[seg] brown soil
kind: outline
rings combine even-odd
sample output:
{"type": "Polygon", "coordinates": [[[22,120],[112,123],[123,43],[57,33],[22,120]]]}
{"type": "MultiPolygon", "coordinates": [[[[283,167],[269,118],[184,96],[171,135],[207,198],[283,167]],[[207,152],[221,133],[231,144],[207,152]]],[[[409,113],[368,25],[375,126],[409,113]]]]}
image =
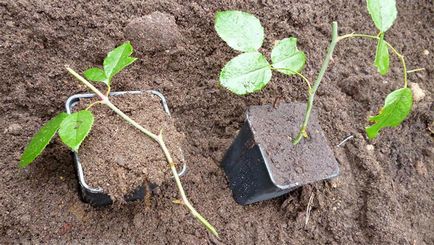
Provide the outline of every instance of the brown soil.
{"type": "Polygon", "coordinates": [[[367,116],[377,112],[387,94],[402,85],[401,68],[397,58],[393,57],[391,74],[382,78],[373,66],[375,43],[369,40],[346,40],[338,44],[333,61],[318,92],[315,104],[321,125],[340,164],[341,176],[336,180],[316,183],[298,189],[282,197],[248,206],[237,205],[231,196],[224,173],[219,166],[221,159],[243,122],[245,109],[250,105],[271,104],[278,95],[286,102],[306,101],[306,88],[301,80],[276,74],[264,91],[240,98],[216,86],[219,70],[235,54],[213,31],[214,11],[225,9],[241,9],[251,12],[259,17],[266,30],[265,50],[269,50],[275,40],[294,35],[307,55],[306,76],[312,79],[320,67],[330,36],[330,25],[333,20],[339,21],[340,33],[376,33],[375,26],[370,22],[364,1],[210,1],[135,1],[18,1],[0,0],[0,68],[2,75],[0,105],[1,145],[0,154],[0,243],[50,243],[237,244],[432,244],[434,240],[434,147],[431,133],[426,129],[433,121],[434,55],[433,6],[431,1],[398,1],[398,19],[385,37],[406,56],[409,69],[424,67],[426,71],[409,74],[409,79],[419,84],[428,96],[415,104],[412,113],[401,127],[384,130],[378,139],[368,142],[363,131],[367,116]],[[184,39],[167,51],[137,52],[140,60],[114,79],[114,90],[158,89],[168,98],[177,129],[186,135],[185,149],[189,172],[183,179],[186,191],[195,205],[219,230],[221,239],[210,236],[188,213],[184,207],[171,203],[178,195],[174,182],[167,181],[150,201],[102,209],[96,209],[80,201],[71,157],[67,149],[57,140],[48,146],[44,154],[26,170],[17,169],[17,164],[24,146],[34,132],[46,121],[63,108],[64,101],[72,94],[87,91],[65,71],[63,65],[68,64],[78,71],[100,64],[107,51],[126,40],[124,29],[133,19],[150,14],[155,11],[172,15],[184,39]],[[313,194],[312,209],[306,226],[306,209],[313,194]],[[341,147],[336,147],[348,134],[355,137],[341,147]]]}
{"type": "Polygon", "coordinates": [[[306,105],[301,103],[282,103],[274,109],[272,105],[262,106],[254,106],[250,107],[247,114],[253,131],[256,143],[261,145],[265,152],[267,159],[269,159],[270,173],[273,177],[273,181],[276,185],[293,187],[306,184],[336,176],[339,172],[338,165],[324,133],[319,124],[316,111],[312,111],[308,133],[308,138],[303,140],[302,144],[292,145],[292,137],[296,136],[299,130],[299,126],[303,119],[306,105]]]}
{"type": "MultiPolygon", "coordinates": [[[[145,186],[149,183],[159,186],[171,175],[164,155],[158,144],[147,136],[130,125],[107,107],[99,105],[92,108],[95,118],[95,122],[91,132],[80,148],[79,155],[87,184],[94,188],[100,187],[115,200],[122,201],[125,195],[130,194],[140,186],[145,186]]],[[[111,96],[112,103],[138,123],[152,132],[157,133],[163,129],[163,137],[169,150],[175,162],[183,164],[181,149],[184,142],[184,135],[176,130],[173,120],[164,110],[159,97],[148,93],[138,95],[111,96]]],[[[82,104],[86,107],[90,101],[86,99],[82,104]]]]}

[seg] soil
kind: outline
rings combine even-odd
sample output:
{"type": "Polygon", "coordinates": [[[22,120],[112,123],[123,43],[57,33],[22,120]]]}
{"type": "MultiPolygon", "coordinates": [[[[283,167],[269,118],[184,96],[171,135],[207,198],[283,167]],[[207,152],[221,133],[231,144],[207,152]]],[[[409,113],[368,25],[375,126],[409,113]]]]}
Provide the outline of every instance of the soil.
{"type": "MultiPolygon", "coordinates": [[[[170,177],[170,170],[161,149],[157,143],[129,124],[105,106],[98,105],[91,108],[96,118],[92,130],[80,148],[79,156],[84,172],[86,183],[92,187],[100,187],[115,200],[123,202],[125,196],[132,193],[139,187],[151,184],[159,186],[170,177]]],[[[164,110],[160,98],[149,93],[144,94],[115,96],[111,97],[112,103],[138,123],[152,132],[157,133],[163,130],[163,137],[174,161],[182,166],[184,162],[181,149],[185,139],[183,134],[177,131],[173,120],[164,110]]],[[[89,104],[89,100],[81,100],[78,108],[85,107],[89,104]]]]}
{"type": "Polygon", "coordinates": [[[330,24],[336,20],[339,24],[341,33],[376,33],[375,26],[370,22],[364,1],[279,1],[225,1],[129,0],[116,2],[103,0],[89,1],[23,1],[0,0],[0,69],[2,74],[0,105],[1,145],[0,152],[0,243],[128,243],[151,244],[418,244],[434,244],[434,145],[430,128],[433,122],[434,60],[433,6],[431,1],[398,1],[398,19],[385,36],[405,56],[409,70],[421,67],[426,71],[409,74],[409,80],[418,84],[427,96],[415,103],[411,115],[397,128],[385,129],[377,139],[368,142],[364,132],[368,116],[377,112],[389,92],[402,86],[402,69],[396,57],[391,57],[392,73],[382,78],[372,66],[376,44],[370,40],[355,39],[338,42],[332,61],[318,92],[315,103],[320,124],[340,165],[340,177],[332,181],[323,181],[305,186],[276,199],[246,206],[239,205],[233,200],[223,171],[219,166],[221,159],[242,125],[246,109],[251,105],[272,104],[276,97],[281,97],[282,102],[306,102],[306,88],[302,80],[277,74],[262,92],[244,97],[238,97],[218,87],[218,73],[225,63],[237,54],[218,38],[213,28],[215,10],[238,9],[248,11],[258,16],[265,28],[266,38],[262,51],[268,56],[274,41],[290,36],[297,36],[300,50],[306,51],[308,59],[304,72],[309,79],[313,79],[319,68],[330,38],[330,24]],[[64,102],[70,95],[87,90],[65,71],[66,63],[78,71],[100,64],[108,51],[126,40],[125,28],[134,19],[151,14],[156,11],[171,15],[184,39],[168,50],[149,52],[139,50],[136,54],[140,59],[113,80],[113,90],[157,89],[167,96],[177,130],[186,134],[185,150],[189,173],[181,179],[193,204],[220,232],[220,240],[209,235],[183,207],[172,203],[178,196],[175,184],[167,180],[149,201],[96,209],[80,201],[72,159],[67,148],[57,140],[50,144],[42,156],[25,170],[17,169],[19,157],[25,145],[37,129],[56,113],[63,110],[64,102]],[[350,134],[354,137],[340,147],[335,146],[350,134]],[[311,196],[310,213],[306,212],[311,196]]]}
{"type": "Polygon", "coordinates": [[[261,145],[265,152],[267,159],[269,159],[270,173],[273,177],[273,181],[276,185],[293,187],[331,178],[337,176],[340,171],[333,152],[329,146],[329,142],[319,124],[316,111],[314,109],[311,115],[308,133],[308,138],[304,139],[302,144],[292,145],[292,137],[296,136],[299,131],[299,125],[303,120],[306,104],[298,103],[281,103],[275,108],[271,105],[250,107],[247,113],[256,143],[261,145]]]}

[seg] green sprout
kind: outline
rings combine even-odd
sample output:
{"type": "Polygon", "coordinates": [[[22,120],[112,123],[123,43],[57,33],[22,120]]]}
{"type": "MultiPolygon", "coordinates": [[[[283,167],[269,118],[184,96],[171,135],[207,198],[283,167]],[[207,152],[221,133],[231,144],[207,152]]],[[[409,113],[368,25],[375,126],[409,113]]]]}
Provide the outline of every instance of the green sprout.
{"type": "Polygon", "coordinates": [[[130,42],[126,42],[109,52],[103,62],[103,69],[97,68],[90,68],[84,72],[85,78],[70,68],[66,67],[67,71],[91,90],[101,99],[91,104],[85,109],[68,115],[62,112],[47,122],[33,137],[30,142],[26,147],[20,159],[19,167],[24,168],[34,161],[42,152],[57,132],[62,142],[70,148],[73,152],[78,152],[80,146],[91,130],[95,118],[89,108],[97,104],[103,104],[107,106],[127,122],[153,140],[158,143],[164,154],[167,162],[170,167],[182,200],[176,200],[173,202],[186,206],[194,217],[199,221],[213,234],[218,237],[217,231],[193,206],[188,199],[185,192],[178,175],[175,164],[163,138],[162,130],[157,135],[151,132],[140,125],[115,106],[109,99],[112,77],[134,62],[138,58],[130,57],[133,52],[133,48],[130,42]],[[101,82],[105,84],[107,88],[105,95],[87,80],[95,82],[101,82]]]}
{"type": "Polygon", "coordinates": [[[298,76],[308,85],[308,100],[305,115],[299,131],[293,140],[293,144],[298,144],[302,139],[308,137],[307,128],[314,101],[315,95],[326,71],[336,45],[340,41],[350,38],[362,38],[373,39],[377,41],[377,45],[374,65],[382,76],[387,75],[389,68],[389,49],[399,58],[403,68],[403,87],[393,91],[386,97],[384,105],[378,114],[368,119],[374,123],[365,129],[369,139],[376,138],[382,128],[399,126],[407,117],[411,111],[413,98],[411,91],[408,87],[407,70],[404,56],[397,51],[391,44],[385,41],[385,33],[392,25],[396,19],[397,13],[395,0],[367,0],[368,10],[376,27],[380,32],[376,35],[359,34],[353,33],[339,36],[337,22],[332,22],[332,39],[320,70],[317,77],[312,85],[308,78],[302,74],[306,61],[305,53],[297,49],[297,38],[293,37],[285,38],[277,42],[271,52],[271,65],[263,54],[258,51],[264,41],[264,29],[257,18],[251,14],[245,12],[232,10],[217,12],[215,18],[215,29],[218,35],[232,48],[242,53],[229,61],[221,70],[219,78],[220,84],[225,88],[238,95],[247,95],[261,90],[270,82],[273,70],[291,76],[298,76]]]}

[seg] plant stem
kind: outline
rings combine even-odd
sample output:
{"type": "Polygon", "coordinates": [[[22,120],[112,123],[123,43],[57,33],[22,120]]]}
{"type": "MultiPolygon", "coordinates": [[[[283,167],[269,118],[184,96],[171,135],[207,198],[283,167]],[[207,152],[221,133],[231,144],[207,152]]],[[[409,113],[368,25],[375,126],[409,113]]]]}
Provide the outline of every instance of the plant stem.
{"type": "MultiPolygon", "coordinates": [[[[337,23],[333,21],[332,28],[332,40],[328,47],[328,51],[325,58],[322,66],[317,78],[313,86],[309,97],[304,120],[299,132],[295,139],[293,140],[293,144],[298,144],[302,138],[307,136],[306,130],[311,112],[312,107],[315,94],[322,79],[329,63],[331,57],[334,49],[337,43],[342,40],[348,38],[354,38],[359,37],[364,38],[375,39],[380,40],[380,34],[376,36],[363,34],[358,34],[352,33],[340,36],[337,35],[337,23]]],[[[404,87],[408,86],[407,72],[408,73],[419,71],[424,68],[407,71],[406,63],[403,55],[396,50],[391,44],[386,41],[384,41],[386,44],[399,59],[403,67],[403,71],[404,87]]]]}
{"type": "Polygon", "coordinates": [[[299,132],[295,139],[293,140],[293,144],[298,144],[301,140],[301,139],[307,135],[306,131],[309,120],[311,113],[315,95],[317,90],[326,71],[333,53],[335,47],[338,40],[337,26],[337,22],[332,22],[332,39],[329,45],[328,50],[321,68],[317,78],[315,81],[309,94],[308,101],[307,105],[304,119],[299,132]]]}
{"type": "Polygon", "coordinates": [[[76,78],[92,90],[96,94],[101,98],[101,103],[105,104],[117,114],[133,126],[158,143],[164,154],[172,172],[174,178],[180,194],[182,199],[182,204],[186,206],[194,217],[198,220],[213,234],[218,237],[217,230],[194,208],[188,199],[185,192],[177,172],[175,164],[167,147],[164,141],[161,133],[158,135],[155,134],[146,129],[124,113],[122,111],[109,101],[108,97],[103,94],[83,77],[70,68],[66,67],[67,70],[76,78]]]}
{"type": "Polygon", "coordinates": [[[160,145],[164,153],[172,171],[174,179],[175,179],[177,185],[182,199],[182,203],[181,204],[185,205],[190,211],[193,216],[198,220],[213,234],[218,237],[219,236],[216,229],[198,212],[196,210],[189,201],[182,186],[181,182],[179,177],[174,163],[169,151],[168,150],[163,139],[163,137],[161,133],[160,133],[158,142],[160,145]]]}
{"type": "MultiPolygon", "coordinates": [[[[403,55],[396,50],[391,44],[386,41],[384,41],[388,47],[392,50],[399,59],[403,67],[403,71],[404,87],[406,87],[408,86],[407,71],[406,63],[403,55]]],[[[363,34],[358,34],[353,33],[344,35],[338,37],[338,41],[340,41],[347,38],[352,38],[359,37],[364,38],[375,39],[379,40],[380,38],[379,36],[375,36],[363,34]]]]}

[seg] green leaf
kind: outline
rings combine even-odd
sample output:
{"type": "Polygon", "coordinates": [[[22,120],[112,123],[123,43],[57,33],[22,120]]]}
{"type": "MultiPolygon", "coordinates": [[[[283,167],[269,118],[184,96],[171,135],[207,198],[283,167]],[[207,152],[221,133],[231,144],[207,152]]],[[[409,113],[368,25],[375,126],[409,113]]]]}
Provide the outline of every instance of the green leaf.
{"type": "Polygon", "coordinates": [[[130,56],[133,52],[133,48],[129,41],[128,41],[123,44],[109,52],[104,60],[103,64],[105,75],[107,78],[107,84],[110,85],[112,77],[118,73],[127,66],[134,62],[134,61],[138,59],[130,56]]]}
{"type": "Polygon", "coordinates": [[[228,89],[232,92],[239,95],[243,95],[261,90],[270,80],[272,75],[270,65],[266,59],[265,56],[258,52],[250,52],[241,54],[231,60],[225,65],[220,74],[220,82],[222,86],[228,89]]]}
{"type": "Polygon", "coordinates": [[[64,143],[73,150],[77,152],[81,144],[91,130],[94,120],[93,114],[87,110],[82,110],[69,115],[63,120],[60,126],[59,131],[59,135],[63,143],[64,143]]]}
{"type": "Polygon", "coordinates": [[[369,118],[370,122],[371,121],[376,123],[366,128],[366,131],[369,139],[372,139],[376,137],[381,129],[387,127],[395,127],[400,125],[405,119],[411,111],[413,99],[411,90],[408,88],[402,88],[392,92],[387,96],[385,100],[385,104],[378,115],[369,118]]]}
{"type": "Polygon", "coordinates": [[[104,71],[102,69],[95,67],[89,69],[85,71],[84,71],[83,75],[84,75],[86,79],[97,82],[103,82],[108,83],[104,81],[108,79],[107,78],[104,71]]]}
{"type": "Polygon", "coordinates": [[[272,65],[278,71],[285,74],[290,75],[296,74],[296,73],[301,71],[305,65],[306,59],[305,53],[297,49],[297,39],[292,37],[290,38],[286,38],[281,40],[276,44],[271,53],[272,65]]]}
{"type": "Polygon", "coordinates": [[[376,54],[374,64],[377,68],[378,72],[383,76],[387,74],[389,70],[389,54],[388,47],[384,40],[384,33],[381,33],[380,38],[377,45],[376,54]]]}
{"type": "Polygon", "coordinates": [[[22,155],[20,160],[19,167],[24,168],[28,166],[37,156],[39,156],[54,136],[63,120],[67,117],[66,113],[62,112],[47,122],[32,138],[30,142],[26,147],[22,155]]]}
{"type": "Polygon", "coordinates": [[[375,25],[381,32],[385,32],[391,27],[397,16],[397,13],[396,4],[395,0],[367,0],[367,5],[368,11],[375,25]]]}
{"type": "Polygon", "coordinates": [[[262,45],[264,38],[264,29],[261,24],[258,18],[251,14],[246,12],[230,10],[231,11],[221,11],[216,13],[215,20],[215,29],[218,35],[232,48],[239,51],[246,52],[255,51],[259,49],[262,45]]]}

